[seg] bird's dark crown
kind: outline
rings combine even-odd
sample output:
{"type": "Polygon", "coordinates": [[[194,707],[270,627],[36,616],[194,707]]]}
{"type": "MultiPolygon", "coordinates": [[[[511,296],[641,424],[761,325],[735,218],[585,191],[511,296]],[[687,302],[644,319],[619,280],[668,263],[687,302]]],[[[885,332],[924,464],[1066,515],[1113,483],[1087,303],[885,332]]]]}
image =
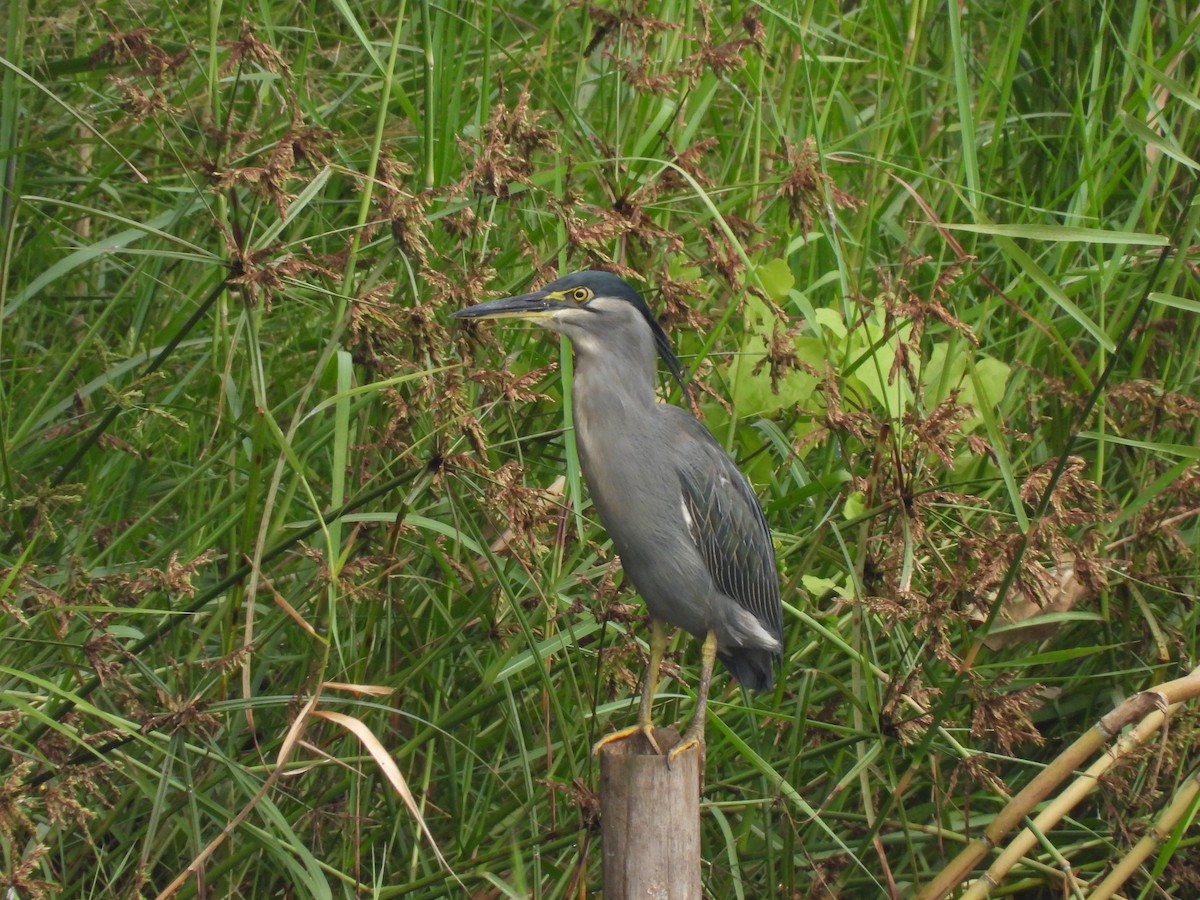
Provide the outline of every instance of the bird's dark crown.
{"type": "Polygon", "coordinates": [[[680,361],[674,352],[669,339],[646,302],[635,288],[622,278],[612,273],[600,270],[585,270],[563,276],[543,286],[540,291],[549,294],[568,295],[575,288],[588,288],[595,298],[604,298],[624,300],[636,308],[650,327],[659,354],[683,389],[685,396],[690,396],[688,380],[680,361]]]}

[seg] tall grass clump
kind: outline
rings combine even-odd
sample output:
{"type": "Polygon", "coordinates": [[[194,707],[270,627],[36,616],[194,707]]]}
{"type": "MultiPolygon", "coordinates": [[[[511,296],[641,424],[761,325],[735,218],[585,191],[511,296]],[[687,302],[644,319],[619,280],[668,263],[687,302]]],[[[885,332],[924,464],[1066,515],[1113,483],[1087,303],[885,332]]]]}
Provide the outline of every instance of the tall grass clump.
{"type": "MultiPolygon", "coordinates": [[[[963,847],[979,847],[946,889],[980,892],[988,865],[1005,897],[1200,895],[1194,816],[1200,471],[1200,300],[1196,194],[1200,100],[1196,13],[1173,2],[943,3],[463,3],[53,4],[8,0],[0,65],[0,888],[13,897],[247,896],[582,897],[600,890],[593,739],[631,718],[645,654],[644,608],[623,580],[581,480],[569,421],[570,357],[541,331],[451,324],[449,311],[584,267],[615,270],[643,289],[693,374],[700,414],[753,480],[775,535],[785,609],[786,657],[774,692],[757,696],[717,683],[702,806],[706,889],[712,897],[910,897],[929,887],[963,847]],[[1124,699],[1170,684],[1116,723],[1120,754],[1068,804],[1067,787],[1109,738],[1060,758],[1124,699]],[[990,845],[1033,823],[1009,863],[990,845]],[[1027,806],[1004,807],[1031,782],[1048,788],[1027,806]]],[[[687,715],[699,656],[692,640],[673,645],[658,720],[687,715]]]]}

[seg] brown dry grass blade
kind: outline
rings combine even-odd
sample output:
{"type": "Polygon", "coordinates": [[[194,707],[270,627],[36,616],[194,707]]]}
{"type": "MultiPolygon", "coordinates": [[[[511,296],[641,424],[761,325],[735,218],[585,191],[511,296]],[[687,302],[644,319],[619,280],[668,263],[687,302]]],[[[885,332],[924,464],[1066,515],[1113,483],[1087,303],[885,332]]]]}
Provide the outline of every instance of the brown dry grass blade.
{"type": "Polygon", "coordinates": [[[405,779],[387,750],[366,724],[356,718],[340,713],[328,711],[318,711],[313,713],[314,717],[322,718],[340,725],[355,735],[366,748],[393,787],[399,795],[424,834],[440,863],[462,887],[466,887],[451,867],[441,852],[421,813],[405,779]]]}
{"type": "Polygon", "coordinates": [[[273,787],[282,774],[287,762],[298,743],[309,718],[320,698],[319,690],[304,706],[293,722],[284,738],[273,770],[255,794],[239,812],[221,831],[158,896],[156,900],[166,900],[174,895],[192,875],[198,872],[205,862],[249,814],[273,787]]]}

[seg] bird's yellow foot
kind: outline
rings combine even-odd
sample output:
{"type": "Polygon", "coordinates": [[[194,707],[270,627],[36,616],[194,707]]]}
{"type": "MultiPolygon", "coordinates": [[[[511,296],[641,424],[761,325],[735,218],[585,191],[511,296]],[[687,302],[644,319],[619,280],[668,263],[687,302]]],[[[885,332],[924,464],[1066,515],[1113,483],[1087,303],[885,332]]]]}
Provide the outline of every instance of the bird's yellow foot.
{"type": "Polygon", "coordinates": [[[698,748],[700,755],[701,771],[703,767],[706,748],[703,732],[695,729],[689,728],[674,747],[667,754],[667,764],[669,768],[681,754],[693,748],[698,748]]]}
{"type": "Polygon", "coordinates": [[[605,745],[626,739],[640,733],[644,736],[657,755],[663,754],[654,736],[654,728],[651,722],[646,722],[624,728],[609,734],[600,739],[593,747],[592,753],[595,757],[605,745]]]}

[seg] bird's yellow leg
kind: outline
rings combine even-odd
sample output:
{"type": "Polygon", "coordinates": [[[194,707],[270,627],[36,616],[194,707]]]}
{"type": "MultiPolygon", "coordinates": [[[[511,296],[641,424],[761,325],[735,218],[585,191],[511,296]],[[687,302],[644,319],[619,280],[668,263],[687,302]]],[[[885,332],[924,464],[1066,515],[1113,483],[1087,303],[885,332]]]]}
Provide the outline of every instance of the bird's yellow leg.
{"type": "Polygon", "coordinates": [[[715,631],[709,630],[702,647],[702,666],[695,711],[692,719],[680,742],[669,752],[667,760],[669,766],[681,753],[693,747],[699,747],[703,754],[705,739],[706,708],[713,669],[717,651],[717,643],[715,631]]]}
{"type": "Polygon", "coordinates": [[[649,666],[644,681],[643,691],[640,703],[637,724],[611,733],[600,739],[593,747],[593,755],[597,755],[604,745],[642,733],[656,753],[662,753],[653,735],[652,713],[653,701],[659,677],[659,673],[669,636],[666,623],[652,618],[649,666]]]}

